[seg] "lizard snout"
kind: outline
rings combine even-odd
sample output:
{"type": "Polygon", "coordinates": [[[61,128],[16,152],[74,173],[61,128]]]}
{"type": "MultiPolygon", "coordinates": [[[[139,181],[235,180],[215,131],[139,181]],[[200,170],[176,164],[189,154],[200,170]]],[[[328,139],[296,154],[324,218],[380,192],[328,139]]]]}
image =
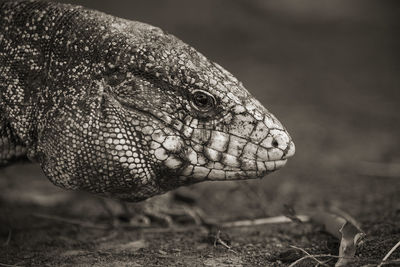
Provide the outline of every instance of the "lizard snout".
{"type": "Polygon", "coordinates": [[[295,153],[295,145],[293,141],[290,141],[290,142],[287,147],[287,148],[284,153],[283,159],[286,159],[293,156],[295,153]]]}
{"type": "Polygon", "coordinates": [[[293,156],[295,153],[295,147],[294,143],[289,135],[286,130],[277,129],[273,129],[267,137],[262,141],[261,141],[259,149],[257,151],[257,156],[260,160],[267,161],[285,160],[286,159],[293,156]]]}
{"type": "Polygon", "coordinates": [[[273,130],[271,131],[273,138],[271,144],[273,148],[280,149],[283,153],[283,154],[280,159],[286,159],[292,157],[295,153],[295,147],[294,143],[289,135],[286,131],[277,130],[273,130]]]}

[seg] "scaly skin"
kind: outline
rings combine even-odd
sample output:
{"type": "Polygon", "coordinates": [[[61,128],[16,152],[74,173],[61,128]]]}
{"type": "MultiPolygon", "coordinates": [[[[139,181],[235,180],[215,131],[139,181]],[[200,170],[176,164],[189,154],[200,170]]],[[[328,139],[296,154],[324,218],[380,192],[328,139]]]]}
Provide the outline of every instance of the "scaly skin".
{"type": "Polygon", "coordinates": [[[82,190],[132,201],[139,201],[181,186],[207,180],[229,180],[261,177],[283,166],[288,158],[294,154],[294,144],[282,124],[255,99],[234,76],[174,36],[147,24],[118,18],[77,6],[34,1],[5,2],[0,7],[0,165],[9,164],[22,157],[39,162],[46,176],[55,184],[67,189],[82,190]]]}

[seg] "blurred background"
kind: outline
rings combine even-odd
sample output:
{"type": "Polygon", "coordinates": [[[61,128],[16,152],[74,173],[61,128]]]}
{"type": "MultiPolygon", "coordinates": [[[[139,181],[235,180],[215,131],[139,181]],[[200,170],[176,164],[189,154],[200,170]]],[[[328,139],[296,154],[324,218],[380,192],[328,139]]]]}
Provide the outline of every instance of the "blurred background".
{"type": "MultiPolygon", "coordinates": [[[[383,238],[384,234],[399,236],[400,170],[400,2],[384,0],[279,0],[275,1],[257,0],[205,0],[199,1],[177,0],[158,0],[136,1],[128,0],[96,1],[64,1],[82,5],[124,18],[145,22],[159,27],[175,35],[227,69],[243,82],[247,89],[278,117],[291,134],[296,144],[296,154],[283,169],[266,177],[262,180],[243,182],[212,182],[195,185],[191,187],[201,206],[209,215],[222,220],[280,215],[284,204],[290,205],[300,212],[333,205],[345,210],[360,220],[368,231],[368,226],[384,224],[395,232],[374,232],[377,239],[383,238]]],[[[51,185],[36,165],[18,165],[0,171],[1,198],[10,203],[20,203],[21,199],[47,206],[61,206],[58,211],[68,210],[75,216],[97,214],[92,204],[85,205],[83,201],[76,202],[82,195],[65,205],[64,192],[51,185]]]]}

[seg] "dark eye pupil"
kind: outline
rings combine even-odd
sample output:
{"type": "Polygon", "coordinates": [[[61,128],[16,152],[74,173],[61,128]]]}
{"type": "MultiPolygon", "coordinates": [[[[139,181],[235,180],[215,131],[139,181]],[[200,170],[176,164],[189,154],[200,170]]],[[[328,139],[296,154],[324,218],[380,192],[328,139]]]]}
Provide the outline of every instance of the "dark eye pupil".
{"type": "Polygon", "coordinates": [[[197,108],[202,110],[203,111],[207,111],[212,108],[214,107],[215,101],[213,96],[209,95],[206,93],[197,91],[197,92],[194,93],[192,97],[192,104],[197,108]]]}
{"type": "Polygon", "coordinates": [[[195,97],[196,106],[197,104],[200,107],[207,107],[209,104],[210,100],[208,96],[206,95],[201,93],[197,93],[195,97]]]}

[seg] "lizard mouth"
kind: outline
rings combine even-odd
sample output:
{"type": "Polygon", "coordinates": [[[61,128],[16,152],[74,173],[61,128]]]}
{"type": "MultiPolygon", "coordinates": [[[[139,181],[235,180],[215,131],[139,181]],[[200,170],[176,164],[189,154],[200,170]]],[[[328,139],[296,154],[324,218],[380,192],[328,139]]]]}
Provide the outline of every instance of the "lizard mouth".
{"type": "Polygon", "coordinates": [[[272,160],[266,161],[262,161],[252,160],[245,158],[239,159],[238,157],[238,161],[242,164],[238,165],[226,164],[224,165],[218,162],[210,162],[204,165],[198,164],[190,164],[186,166],[184,170],[180,173],[180,177],[185,180],[188,179],[198,181],[207,180],[211,181],[234,180],[242,180],[259,178],[263,178],[264,176],[281,168],[287,163],[287,159],[272,160]]]}
{"type": "Polygon", "coordinates": [[[257,178],[261,178],[270,173],[280,169],[287,164],[287,159],[274,160],[266,161],[253,161],[246,159],[241,159],[242,165],[240,168],[231,167],[230,165],[224,167],[223,171],[226,171],[227,180],[242,179],[257,178]]]}

